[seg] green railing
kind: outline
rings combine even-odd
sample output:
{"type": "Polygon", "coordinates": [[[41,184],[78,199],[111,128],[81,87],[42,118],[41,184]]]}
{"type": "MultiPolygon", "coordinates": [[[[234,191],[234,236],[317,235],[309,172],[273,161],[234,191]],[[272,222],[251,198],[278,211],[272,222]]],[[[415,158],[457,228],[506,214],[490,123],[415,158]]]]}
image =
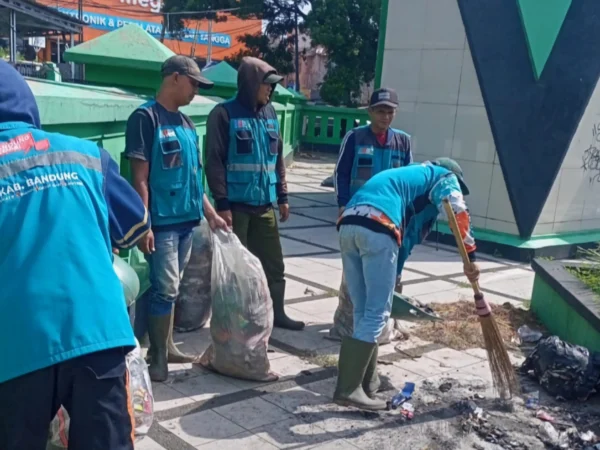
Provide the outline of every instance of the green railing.
{"type": "Polygon", "coordinates": [[[357,109],[309,105],[303,105],[300,114],[300,121],[299,126],[301,149],[308,150],[337,151],[346,133],[355,127],[366,124],[368,120],[368,114],[366,109],[357,109]]]}

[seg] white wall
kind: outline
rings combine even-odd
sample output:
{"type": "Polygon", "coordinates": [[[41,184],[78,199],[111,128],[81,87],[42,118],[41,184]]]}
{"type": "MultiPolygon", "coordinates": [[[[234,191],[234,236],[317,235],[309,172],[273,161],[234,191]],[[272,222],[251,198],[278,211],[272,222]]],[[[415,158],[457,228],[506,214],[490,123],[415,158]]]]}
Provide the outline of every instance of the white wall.
{"type": "Polygon", "coordinates": [[[582,119],[573,138],[556,179],[546,202],[534,231],[536,235],[556,233],[575,232],[600,229],[600,170],[584,169],[584,160],[600,168],[600,160],[596,161],[600,156],[600,83],[598,83],[589,101],[582,119]],[[596,158],[589,158],[595,154],[596,158]]]}
{"type": "Polygon", "coordinates": [[[390,0],[389,5],[382,78],[382,85],[396,89],[401,102],[394,126],[411,134],[415,159],[420,161],[439,156],[448,156],[456,159],[463,169],[472,194],[467,199],[471,211],[474,227],[518,235],[518,232],[492,135],[458,5],[456,0],[390,0]]]}

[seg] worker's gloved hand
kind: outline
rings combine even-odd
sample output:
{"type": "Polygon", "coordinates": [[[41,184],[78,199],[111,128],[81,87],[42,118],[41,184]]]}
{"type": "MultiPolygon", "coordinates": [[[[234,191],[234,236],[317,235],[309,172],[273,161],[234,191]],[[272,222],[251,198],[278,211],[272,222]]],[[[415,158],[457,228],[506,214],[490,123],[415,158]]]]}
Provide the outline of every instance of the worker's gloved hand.
{"type": "Polygon", "coordinates": [[[465,276],[466,276],[471,283],[478,282],[480,273],[479,268],[476,263],[470,263],[463,266],[465,276]]]}

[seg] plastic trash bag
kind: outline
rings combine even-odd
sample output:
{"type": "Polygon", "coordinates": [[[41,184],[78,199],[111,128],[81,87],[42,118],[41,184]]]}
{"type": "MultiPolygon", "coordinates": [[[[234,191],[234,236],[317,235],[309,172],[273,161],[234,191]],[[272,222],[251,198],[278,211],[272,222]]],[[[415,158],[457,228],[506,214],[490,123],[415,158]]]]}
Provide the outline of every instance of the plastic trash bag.
{"type": "Polygon", "coordinates": [[[521,365],[521,372],[528,372],[532,371],[539,384],[546,389],[549,394],[569,400],[577,399],[585,400],[593,393],[600,379],[600,354],[591,352],[586,348],[565,342],[556,336],[551,336],[540,341],[534,350],[521,365]]]}
{"type": "Polygon", "coordinates": [[[265,273],[259,260],[243,246],[235,234],[218,230],[213,235],[213,261],[211,286],[212,298],[212,315],[210,327],[212,343],[200,359],[202,365],[221,374],[247,380],[264,381],[275,381],[278,377],[271,372],[268,356],[268,341],[273,328],[273,308],[265,273]]]}
{"type": "MultiPolygon", "coordinates": [[[[151,382],[148,371],[148,367],[142,355],[141,349],[139,344],[136,339],[136,348],[129,353],[126,357],[126,362],[129,380],[129,390],[131,394],[132,409],[134,413],[135,423],[134,434],[137,441],[141,440],[148,432],[153,422],[154,402],[151,382]]],[[[69,426],[70,422],[69,415],[65,408],[61,406],[57,414],[51,423],[50,428],[49,437],[46,450],[51,450],[68,449],[68,444],[69,426]]]]}
{"type": "Polygon", "coordinates": [[[143,356],[139,342],[136,339],[136,348],[129,353],[126,357],[126,361],[129,378],[129,389],[131,396],[132,408],[134,413],[135,423],[134,433],[137,440],[143,438],[148,432],[153,422],[154,414],[154,400],[151,381],[148,370],[148,366],[143,356]]]}
{"type": "Polygon", "coordinates": [[[68,435],[70,419],[68,414],[65,408],[61,406],[50,426],[50,435],[47,446],[47,450],[68,449],[68,435]]]}
{"type": "Polygon", "coordinates": [[[210,318],[211,310],[211,279],[212,253],[212,235],[207,221],[202,221],[201,225],[194,230],[192,250],[190,260],[186,268],[180,285],[179,294],[175,308],[174,329],[178,332],[190,332],[202,328],[210,318]]]}
{"type": "Polygon", "coordinates": [[[114,255],[113,263],[113,267],[121,283],[124,293],[127,307],[128,307],[134,304],[140,291],[140,284],[139,279],[134,269],[123,259],[116,255],[114,255]]]}
{"type": "MultiPolygon", "coordinates": [[[[335,313],[333,326],[329,332],[328,338],[332,340],[342,340],[342,338],[352,336],[353,332],[353,306],[351,302],[345,278],[342,278],[339,294],[339,303],[335,313]]],[[[401,338],[403,335],[397,328],[395,320],[390,318],[387,323],[378,339],[379,345],[384,345],[401,338]]]]}

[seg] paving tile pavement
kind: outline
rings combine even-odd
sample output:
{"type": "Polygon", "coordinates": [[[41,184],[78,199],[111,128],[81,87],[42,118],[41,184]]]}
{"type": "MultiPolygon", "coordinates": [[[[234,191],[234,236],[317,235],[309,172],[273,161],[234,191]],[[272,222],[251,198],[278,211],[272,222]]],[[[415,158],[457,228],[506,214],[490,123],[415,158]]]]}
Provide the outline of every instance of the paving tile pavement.
{"type": "MultiPolygon", "coordinates": [[[[418,436],[437,436],[441,442],[450,437],[444,421],[432,419],[406,424],[392,414],[378,415],[376,420],[358,411],[339,407],[331,402],[336,380],[335,370],[322,367],[336,365],[339,343],[326,339],[338,302],[337,293],[343,272],[334,223],[337,209],[333,192],[320,186],[320,181],[330,174],[333,166],[323,165],[317,171],[309,165],[298,164],[298,168],[291,169],[289,179],[292,217],[287,224],[281,224],[282,242],[286,264],[288,313],[293,317],[307,322],[306,330],[298,332],[276,329],[272,332],[269,356],[271,368],[282,377],[275,383],[254,382],[229,378],[189,364],[171,364],[168,382],[153,384],[157,417],[149,435],[136,444],[136,450],[178,450],[236,448],[251,449],[314,449],[329,450],[423,448],[418,436]]],[[[484,349],[460,351],[434,346],[415,337],[408,340],[381,346],[379,372],[387,386],[399,390],[407,380],[417,383],[417,396],[427,402],[426,380],[434,385],[449,376],[461,382],[480,382],[485,393],[491,379],[484,349]],[[412,359],[401,352],[414,348],[427,349],[421,357],[412,359]]],[[[405,292],[424,302],[452,302],[463,298],[471,299],[472,295],[461,274],[462,265],[454,250],[448,246],[428,244],[416,248],[407,265],[404,278],[405,292]]],[[[492,302],[521,304],[530,297],[533,273],[526,266],[482,254],[479,264],[482,270],[481,285],[492,302]]],[[[196,332],[174,335],[181,349],[200,354],[210,345],[210,331],[208,326],[196,332]]]]}

